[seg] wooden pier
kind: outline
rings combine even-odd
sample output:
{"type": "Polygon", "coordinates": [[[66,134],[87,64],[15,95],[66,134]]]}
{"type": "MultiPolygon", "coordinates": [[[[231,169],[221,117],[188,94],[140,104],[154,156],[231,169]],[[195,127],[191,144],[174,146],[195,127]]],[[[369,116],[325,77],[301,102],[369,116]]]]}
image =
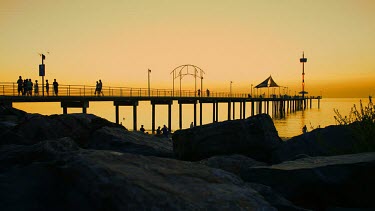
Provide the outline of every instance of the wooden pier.
{"type": "Polygon", "coordinates": [[[301,96],[275,95],[271,98],[261,97],[252,97],[245,93],[237,93],[211,92],[210,96],[200,95],[198,96],[196,92],[187,90],[179,90],[175,92],[167,89],[151,89],[153,90],[138,88],[114,87],[104,87],[103,92],[104,96],[99,96],[95,95],[95,87],[89,86],[60,85],[58,96],[53,96],[52,93],[36,96],[18,96],[17,88],[17,84],[13,83],[0,83],[0,105],[5,105],[12,106],[13,103],[24,102],[60,102],[63,114],[68,114],[68,108],[82,108],[82,113],[86,113],[89,106],[90,102],[107,101],[112,101],[115,108],[115,119],[117,124],[119,124],[119,106],[133,106],[133,130],[137,130],[137,107],[140,101],[150,101],[152,110],[152,132],[155,132],[155,120],[156,106],[163,105],[168,107],[168,128],[172,131],[172,106],[173,102],[177,102],[179,106],[179,129],[182,129],[183,111],[183,105],[194,105],[194,125],[198,125],[197,120],[197,104],[199,104],[199,125],[202,125],[203,104],[212,104],[212,109],[213,113],[212,122],[217,122],[219,115],[219,104],[227,104],[228,110],[228,120],[236,119],[236,103],[240,104],[239,119],[246,119],[246,110],[248,107],[251,111],[251,116],[262,113],[269,113],[271,107],[274,115],[280,115],[282,118],[285,114],[308,108],[312,108],[313,100],[317,100],[317,106],[319,109],[321,96],[314,97],[310,96],[301,97],[301,96]]]}

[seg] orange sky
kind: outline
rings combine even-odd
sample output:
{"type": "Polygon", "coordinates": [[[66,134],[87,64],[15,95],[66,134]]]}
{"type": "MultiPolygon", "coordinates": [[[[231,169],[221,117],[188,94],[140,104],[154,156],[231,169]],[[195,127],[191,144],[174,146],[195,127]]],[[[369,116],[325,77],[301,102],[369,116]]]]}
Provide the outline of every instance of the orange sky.
{"type": "MultiPolygon", "coordinates": [[[[364,97],[375,94],[375,0],[317,0],[311,1],[289,0],[266,0],[262,1],[242,0],[229,1],[219,0],[192,0],[188,1],[170,0],[114,0],[110,1],[94,0],[68,0],[60,1],[38,0],[0,0],[0,62],[1,82],[15,82],[19,75],[38,80],[38,65],[41,59],[37,53],[46,53],[46,79],[56,78],[61,84],[93,84],[100,78],[106,86],[147,87],[147,69],[151,69],[151,88],[172,88],[172,77],[169,73],[176,67],[183,64],[193,64],[203,69],[206,73],[204,77],[204,87],[214,91],[229,91],[230,81],[233,81],[233,92],[249,91],[251,84],[257,85],[271,74],[278,84],[289,88],[292,93],[301,91],[301,75],[302,69],[299,59],[304,51],[308,61],[305,67],[306,90],[312,95],[322,94],[326,97],[364,97]]],[[[183,81],[183,89],[194,88],[194,79],[186,77],[183,81]]]]}

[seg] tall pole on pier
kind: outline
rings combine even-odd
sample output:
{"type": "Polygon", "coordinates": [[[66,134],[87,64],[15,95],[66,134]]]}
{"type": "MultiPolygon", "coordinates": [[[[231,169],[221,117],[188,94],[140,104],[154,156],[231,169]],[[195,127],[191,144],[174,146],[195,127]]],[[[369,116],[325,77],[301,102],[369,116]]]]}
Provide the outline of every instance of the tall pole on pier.
{"type": "Polygon", "coordinates": [[[150,98],[150,75],[151,71],[152,70],[148,69],[148,95],[150,98]]]}
{"type": "Polygon", "coordinates": [[[307,61],[307,58],[304,57],[304,52],[303,51],[303,57],[299,59],[301,60],[300,61],[302,64],[302,98],[304,98],[305,91],[304,90],[305,85],[304,78],[305,74],[304,69],[304,63],[308,62],[307,61]]]}
{"type": "Polygon", "coordinates": [[[306,108],[306,105],[304,97],[305,93],[304,88],[305,84],[304,79],[305,72],[304,71],[304,63],[308,62],[307,61],[307,58],[304,57],[304,52],[303,51],[303,57],[299,59],[301,60],[300,61],[302,64],[302,97],[304,105],[304,108],[306,108]]]}

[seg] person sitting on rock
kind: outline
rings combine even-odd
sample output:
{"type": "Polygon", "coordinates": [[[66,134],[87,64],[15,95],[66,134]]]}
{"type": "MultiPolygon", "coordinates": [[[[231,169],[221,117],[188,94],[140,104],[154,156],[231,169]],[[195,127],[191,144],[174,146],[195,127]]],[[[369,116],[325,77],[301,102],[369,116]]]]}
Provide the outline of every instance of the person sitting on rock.
{"type": "Polygon", "coordinates": [[[168,137],[168,133],[169,133],[168,129],[165,124],[162,129],[163,135],[166,137],[168,137]]]}
{"type": "Polygon", "coordinates": [[[307,128],[305,124],[304,127],[302,129],[303,134],[305,134],[307,132],[307,128]]]}
{"type": "Polygon", "coordinates": [[[159,125],[156,131],[156,135],[161,135],[161,129],[159,125]]]}
{"type": "Polygon", "coordinates": [[[144,125],[141,125],[140,131],[143,133],[145,132],[144,125]]]}

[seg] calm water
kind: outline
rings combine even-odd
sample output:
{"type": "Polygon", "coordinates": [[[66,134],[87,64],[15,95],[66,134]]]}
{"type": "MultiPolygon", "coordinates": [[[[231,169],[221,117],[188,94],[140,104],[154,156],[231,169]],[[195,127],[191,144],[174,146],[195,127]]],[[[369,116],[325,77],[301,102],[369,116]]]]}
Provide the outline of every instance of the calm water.
{"type": "MultiPolygon", "coordinates": [[[[312,108],[304,111],[298,111],[294,113],[288,113],[285,118],[281,119],[274,118],[274,122],[280,137],[292,137],[301,134],[303,125],[307,125],[308,130],[319,127],[323,127],[335,124],[334,116],[335,116],[333,109],[338,109],[343,116],[348,115],[351,108],[355,104],[359,105],[361,98],[323,98],[320,103],[320,109],[318,109],[317,100],[313,100],[312,108]]],[[[62,109],[59,103],[13,103],[14,107],[30,113],[38,113],[46,115],[55,114],[62,114],[62,109]]],[[[109,120],[115,123],[115,108],[112,102],[90,102],[90,106],[87,110],[88,113],[91,113],[109,120]]],[[[142,123],[147,130],[151,130],[151,106],[150,102],[139,102],[138,111],[138,128],[142,123]]],[[[120,122],[129,129],[133,129],[133,118],[132,107],[120,107],[120,122]]],[[[168,109],[167,105],[156,105],[156,127],[159,126],[167,125],[168,118],[167,113],[168,109]]],[[[187,128],[193,120],[193,105],[183,105],[183,128],[187,128]]],[[[207,124],[212,122],[212,104],[203,104],[203,124],[207,124]]],[[[172,130],[176,130],[179,126],[178,117],[178,103],[174,102],[172,106],[172,130]]],[[[219,103],[219,121],[225,121],[227,118],[227,103],[219,103]]],[[[80,113],[83,109],[73,108],[69,108],[67,113],[80,113]]],[[[236,119],[239,118],[240,105],[237,102],[235,109],[236,115],[236,119]]],[[[246,116],[250,116],[250,103],[246,103],[246,116]]],[[[199,125],[199,107],[197,104],[197,122],[199,125]]],[[[363,98],[362,101],[366,106],[369,99],[363,98]]]]}

